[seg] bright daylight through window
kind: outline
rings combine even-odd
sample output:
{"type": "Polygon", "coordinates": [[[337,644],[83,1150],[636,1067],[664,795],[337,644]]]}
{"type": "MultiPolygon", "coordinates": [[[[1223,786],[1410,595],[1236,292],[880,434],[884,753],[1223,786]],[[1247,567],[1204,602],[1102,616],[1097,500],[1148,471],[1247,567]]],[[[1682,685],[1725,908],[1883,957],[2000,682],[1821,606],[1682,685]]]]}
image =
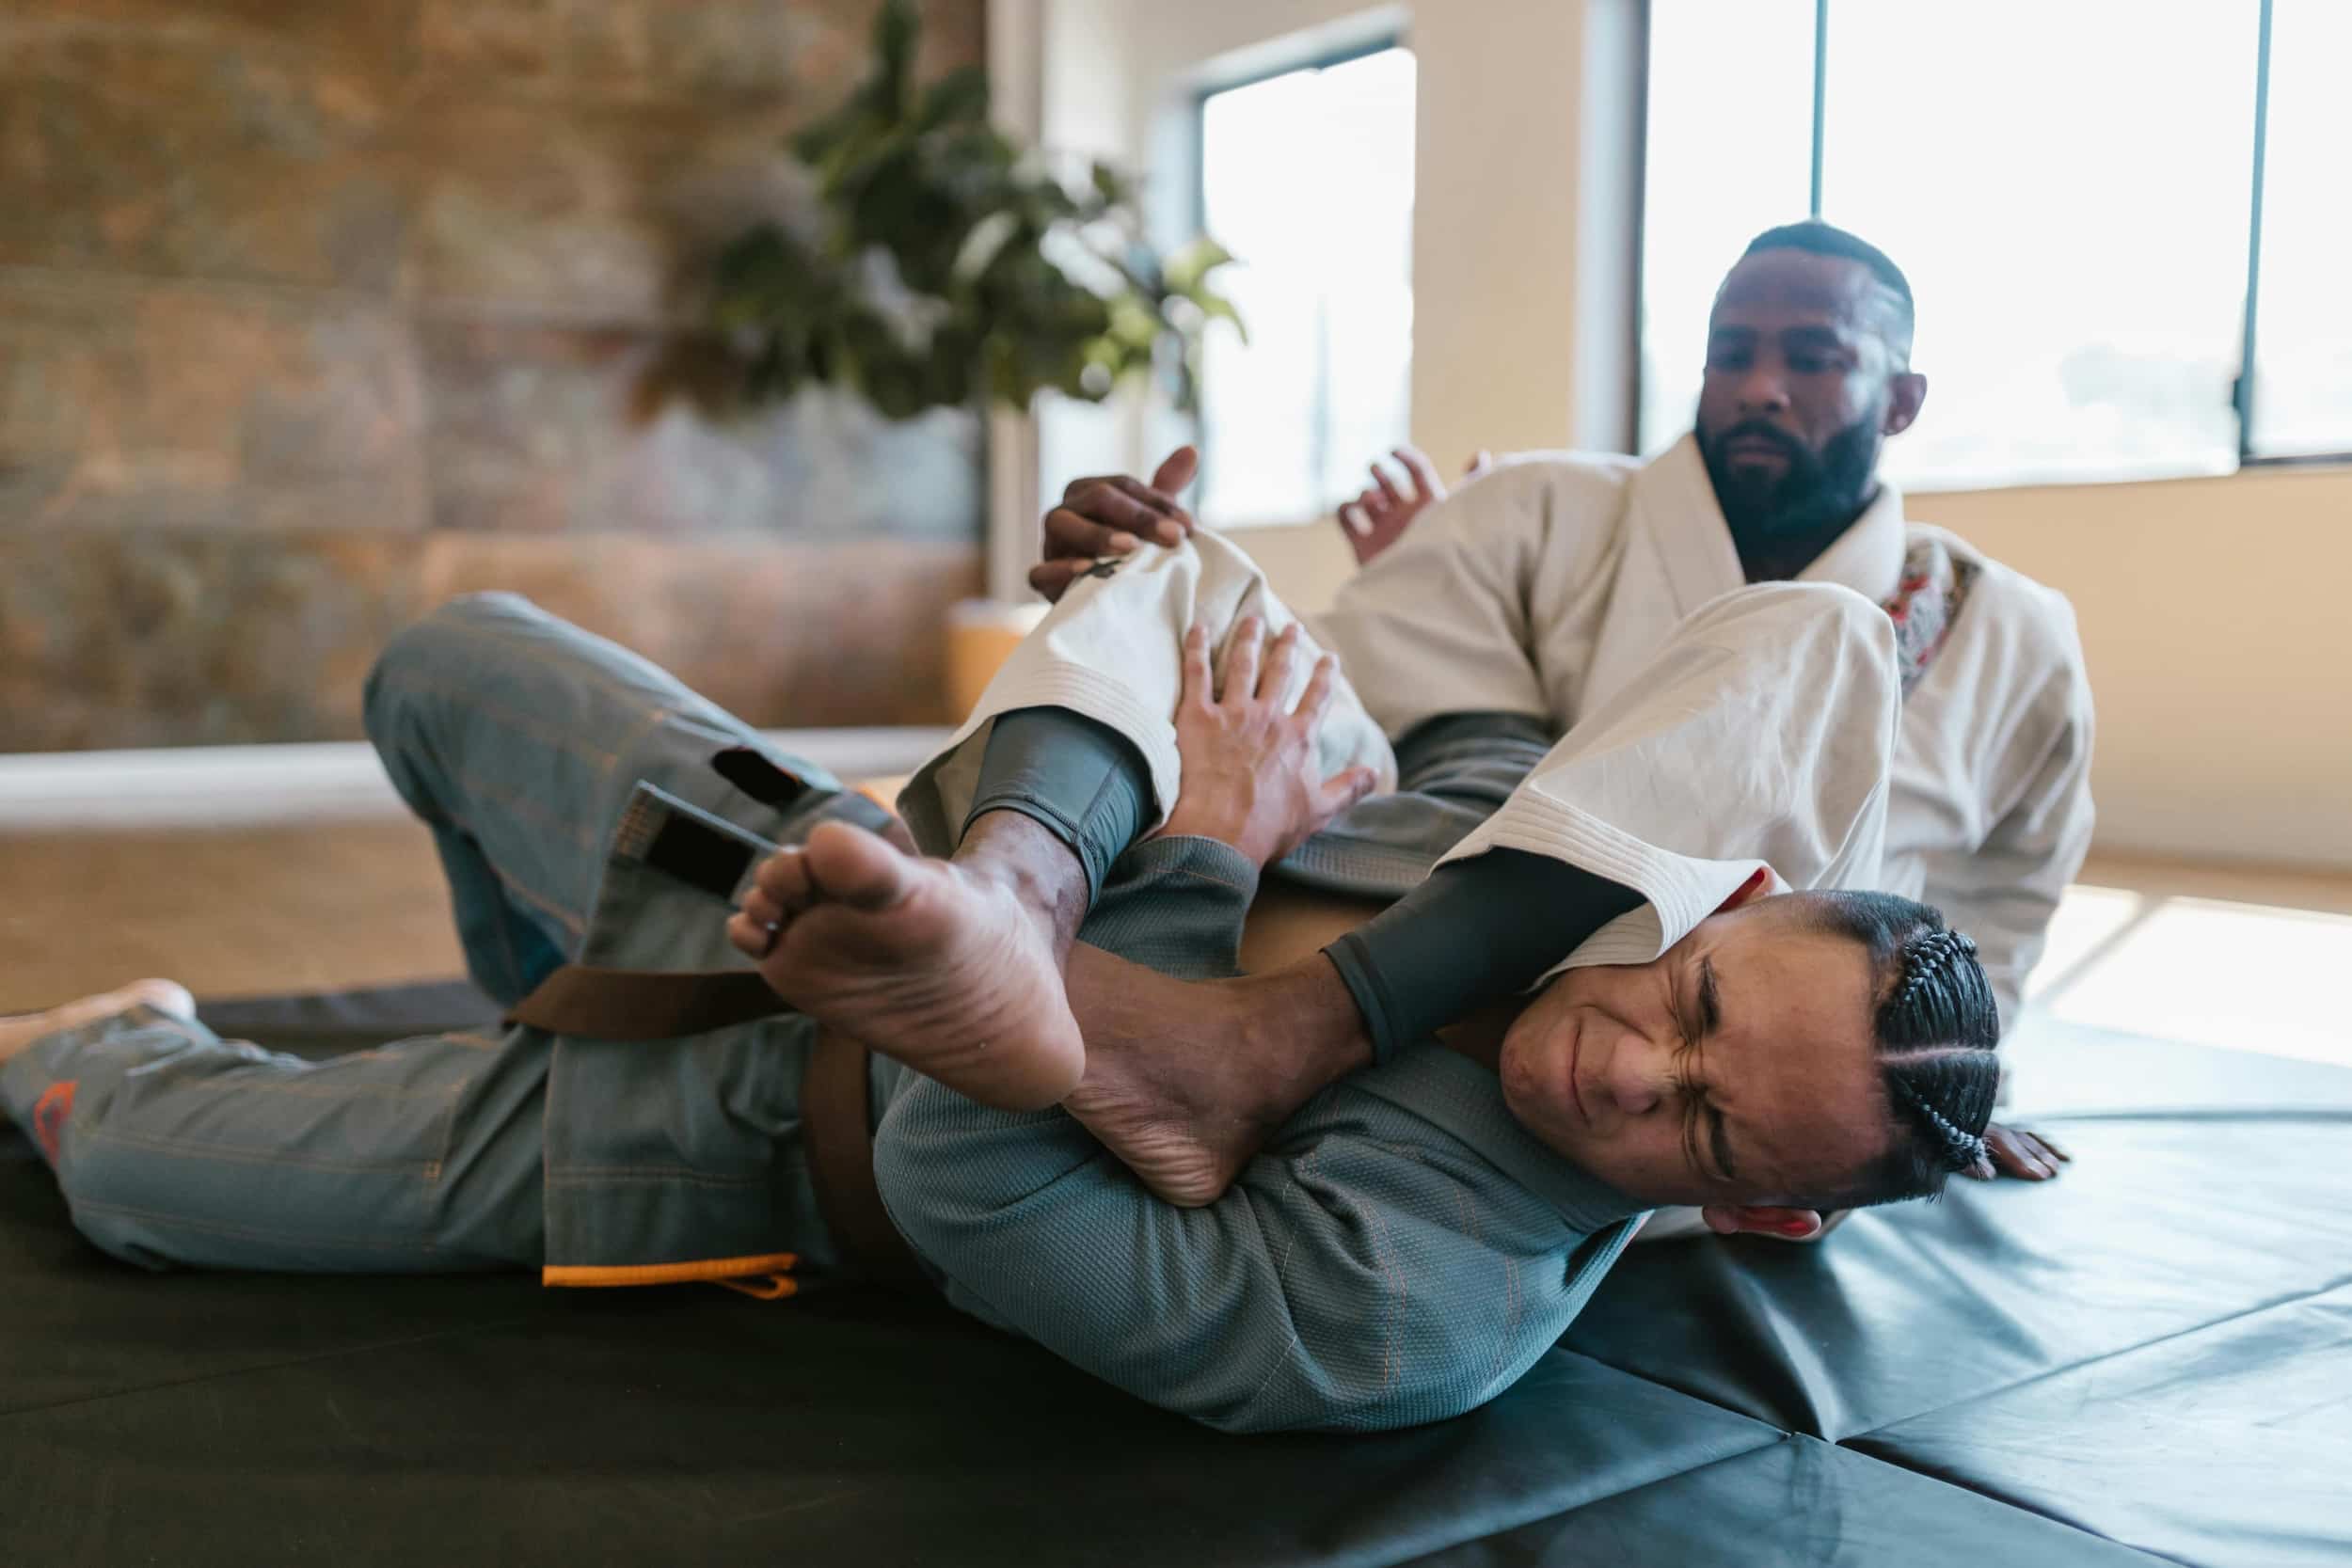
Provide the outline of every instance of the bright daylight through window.
{"type": "Polygon", "coordinates": [[[1812,210],[1883,247],[1908,273],[1919,304],[1915,364],[1931,378],[1927,414],[1886,451],[1887,472],[1905,484],[1948,486],[2211,474],[2260,460],[2352,451],[2352,218],[2340,196],[2352,106],[2338,79],[2352,52],[2352,6],[2313,0],[2212,0],[2163,8],[2160,26],[2139,0],[1973,0],[1969,5],[1797,0],[1658,0],[1653,7],[1644,264],[1642,450],[1658,451],[1690,427],[1712,291],[1748,236],[1812,210]],[[2266,128],[2253,332],[2247,310],[2260,124],[2266,128]],[[2233,395],[2249,341],[2256,370],[2244,420],[2233,395]],[[2265,21],[2270,35],[2268,94],[2261,93],[2265,21]]]}
{"type": "Polygon", "coordinates": [[[1248,344],[1223,331],[1210,334],[1202,360],[1202,511],[1223,525],[1303,521],[1360,489],[1365,463],[1406,438],[1412,310],[1410,266],[1414,178],[1415,57],[1405,48],[1390,48],[1337,63],[1298,70],[1206,96],[1200,113],[1204,229],[1240,259],[1220,279],[1248,325],[1248,344]]]}

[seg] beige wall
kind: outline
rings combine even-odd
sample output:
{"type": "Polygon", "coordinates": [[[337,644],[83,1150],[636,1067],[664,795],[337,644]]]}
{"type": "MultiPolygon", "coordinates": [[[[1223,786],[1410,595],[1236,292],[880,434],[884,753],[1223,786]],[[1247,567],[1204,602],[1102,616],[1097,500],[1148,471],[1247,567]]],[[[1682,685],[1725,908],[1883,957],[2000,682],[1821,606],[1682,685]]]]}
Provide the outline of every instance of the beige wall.
{"type": "Polygon", "coordinates": [[[2002,561],[2067,593],[2076,609],[2100,718],[2094,775],[2102,848],[2352,868],[2352,469],[2254,470],[2220,479],[1932,494],[1912,498],[1911,514],[1953,529],[2002,561]]]}

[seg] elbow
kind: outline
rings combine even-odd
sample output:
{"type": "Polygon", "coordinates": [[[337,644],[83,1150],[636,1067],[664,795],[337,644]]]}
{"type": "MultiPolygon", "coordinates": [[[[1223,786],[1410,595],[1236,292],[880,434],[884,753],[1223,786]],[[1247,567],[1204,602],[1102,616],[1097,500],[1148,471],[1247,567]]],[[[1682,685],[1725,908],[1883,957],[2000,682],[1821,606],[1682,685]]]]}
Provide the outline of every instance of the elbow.
{"type": "Polygon", "coordinates": [[[1369,1433],[1425,1425],[1461,1416],[1482,1406],[1510,1386],[1533,1356],[1512,1358],[1509,1370],[1496,1366],[1495,1344],[1420,1344],[1408,1365],[1360,1339],[1366,1325],[1359,1318],[1345,1327],[1359,1338],[1341,1354],[1318,1358],[1295,1343],[1286,1365],[1243,1399],[1213,1408],[1184,1409],[1177,1412],[1216,1430],[1237,1433],[1303,1431],[1369,1433]]]}

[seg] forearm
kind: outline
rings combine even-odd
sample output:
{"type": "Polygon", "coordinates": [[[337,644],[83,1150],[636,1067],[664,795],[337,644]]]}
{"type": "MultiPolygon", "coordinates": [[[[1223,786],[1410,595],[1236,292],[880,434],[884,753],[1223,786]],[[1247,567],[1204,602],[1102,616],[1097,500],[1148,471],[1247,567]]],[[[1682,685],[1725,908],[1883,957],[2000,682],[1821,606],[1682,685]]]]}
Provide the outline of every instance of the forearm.
{"type": "Polygon", "coordinates": [[[1471,1013],[1522,993],[1604,926],[1644,902],[1637,892],[1564,861],[1498,848],[1477,858],[1440,866],[1422,886],[1361,928],[1343,936],[1325,953],[1362,1019],[1374,1057],[1383,1061],[1471,1013]]]}

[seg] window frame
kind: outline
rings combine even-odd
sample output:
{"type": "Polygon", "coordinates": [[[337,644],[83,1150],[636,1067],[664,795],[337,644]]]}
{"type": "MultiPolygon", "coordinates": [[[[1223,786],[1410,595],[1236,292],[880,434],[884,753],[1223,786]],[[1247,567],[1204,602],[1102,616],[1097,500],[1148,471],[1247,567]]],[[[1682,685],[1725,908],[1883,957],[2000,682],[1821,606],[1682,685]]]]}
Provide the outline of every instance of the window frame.
{"type": "MultiPolygon", "coordinates": [[[[2272,47],[2273,0],[2259,0],[2250,198],[2248,215],[2247,283],[2243,304],[2240,368],[2233,381],[2231,404],[2237,422],[2236,461],[2238,469],[2352,466],[2352,446],[2321,452],[2264,454],[2253,450],[2261,288],[2262,245],[2272,47]]],[[[1810,216],[1819,220],[1823,212],[1828,38],[1832,0],[1814,0],[1810,216]]],[[[1964,488],[1995,488],[2009,482],[1981,480],[1964,488]]],[[[1648,0],[1644,8],[1645,24],[1657,0],[1648,0]]],[[[1643,90],[1648,92],[1648,62],[1645,60],[1643,90]]],[[[2034,483],[2106,483],[2095,479],[2034,483]]]]}
{"type": "MultiPolygon", "coordinates": [[[[1184,103],[1186,151],[1191,169],[1189,218],[1190,232],[1216,238],[1207,229],[1205,108],[1212,98],[1301,71],[1320,71],[1396,49],[1411,49],[1408,33],[1401,29],[1374,33],[1338,44],[1282,58],[1244,73],[1220,77],[1197,85],[1184,103]]],[[[1210,378],[1204,369],[1195,391],[1202,411],[1193,416],[1193,439],[1199,452],[1203,487],[1217,456],[1208,436],[1205,406],[1210,394],[1210,378]]],[[[1311,420],[1318,441],[1329,417],[1329,388],[1319,374],[1312,388],[1311,420]]],[[[1306,526],[1322,520],[1326,515],[1284,522],[1267,520],[1229,524],[1220,522],[1219,527],[1269,528],[1306,526]]]]}

